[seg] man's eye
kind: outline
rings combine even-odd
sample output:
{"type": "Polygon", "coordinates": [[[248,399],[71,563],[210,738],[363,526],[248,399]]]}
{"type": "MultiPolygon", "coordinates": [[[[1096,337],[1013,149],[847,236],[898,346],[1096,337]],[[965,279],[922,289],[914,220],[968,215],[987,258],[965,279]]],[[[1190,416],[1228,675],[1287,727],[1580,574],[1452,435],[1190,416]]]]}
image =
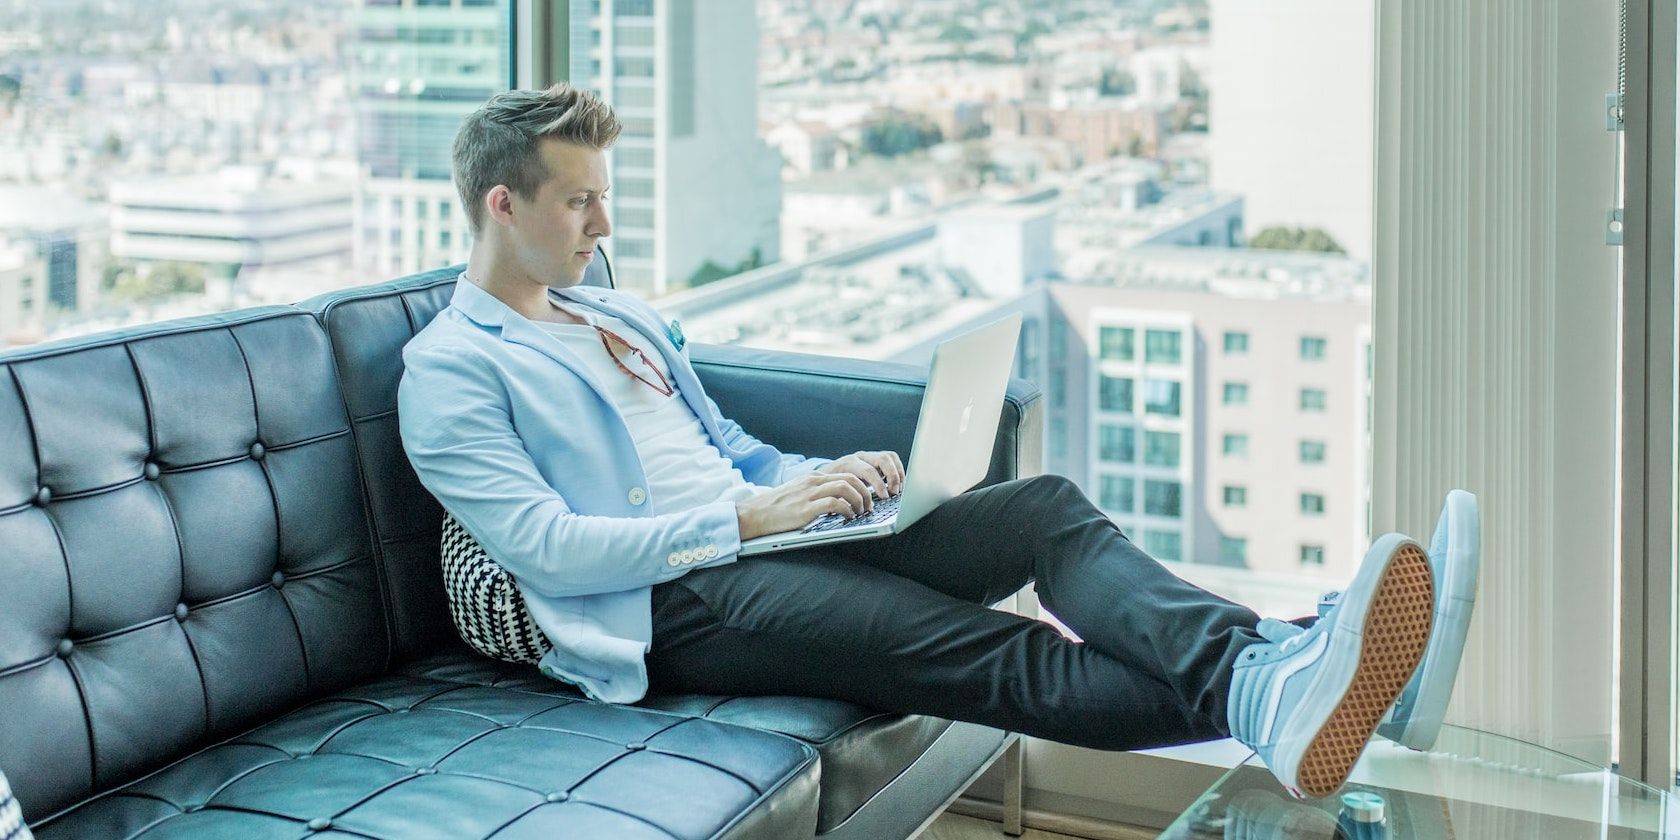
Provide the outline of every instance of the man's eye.
{"type": "Polygon", "coordinates": [[[581,209],[585,207],[588,202],[584,199],[575,199],[570,202],[575,209],[581,209]]]}

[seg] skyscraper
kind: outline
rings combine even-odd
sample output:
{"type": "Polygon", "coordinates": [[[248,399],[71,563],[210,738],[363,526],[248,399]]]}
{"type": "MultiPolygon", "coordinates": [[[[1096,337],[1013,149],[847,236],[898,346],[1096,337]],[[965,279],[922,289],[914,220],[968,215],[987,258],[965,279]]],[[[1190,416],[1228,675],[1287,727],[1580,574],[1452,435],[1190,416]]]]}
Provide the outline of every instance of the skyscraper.
{"type": "Polygon", "coordinates": [[[1210,81],[1211,182],[1216,191],[1240,194],[1245,199],[1249,236],[1269,226],[1323,228],[1354,258],[1370,260],[1373,223],[1375,13],[1373,0],[1213,0],[1211,11],[1212,71],[1210,81]]]}
{"type": "Polygon", "coordinates": [[[461,119],[498,91],[506,89],[510,78],[508,47],[508,0],[359,0],[352,58],[359,138],[358,156],[363,172],[357,183],[354,218],[354,249],[356,265],[378,277],[410,273],[463,261],[470,249],[470,233],[451,178],[450,148],[461,119]]]}
{"type": "Polygon", "coordinates": [[[757,29],[754,0],[706,0],[702,16],[698,0],[570,0],[567,71],[573,85],[594,90],[614,106],[624,129],[611,155],[613,234],[608,243],[618,285],[652,297],[746,267],[779,259],[781,187],[779,155],[758,137],[757,29]]]}

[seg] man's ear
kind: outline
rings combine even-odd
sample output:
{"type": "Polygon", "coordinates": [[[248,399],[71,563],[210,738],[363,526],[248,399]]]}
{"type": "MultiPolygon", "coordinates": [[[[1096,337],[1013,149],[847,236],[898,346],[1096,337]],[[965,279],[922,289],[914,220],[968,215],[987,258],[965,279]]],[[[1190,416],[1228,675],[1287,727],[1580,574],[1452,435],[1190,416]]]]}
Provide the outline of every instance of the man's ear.
{"type": "Polygon", "coordinates": [[[487,191],[483,199],[485,212],[489,219],[503,225],[511,225],[513,220],[512,193],[507,186],[499,184],[487,191]]]}

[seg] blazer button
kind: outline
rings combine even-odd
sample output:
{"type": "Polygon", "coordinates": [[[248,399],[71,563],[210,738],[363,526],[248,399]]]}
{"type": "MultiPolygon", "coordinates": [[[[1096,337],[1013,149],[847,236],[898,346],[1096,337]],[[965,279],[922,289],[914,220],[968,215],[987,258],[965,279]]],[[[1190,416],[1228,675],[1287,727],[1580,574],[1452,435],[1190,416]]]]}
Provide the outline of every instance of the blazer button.
{"type": "Polygon", "coordinates": [[[646,494],[643,488],[637,487],[633,487],[628,494],[628,500],[631,505],[639,505],[643,504],[646,498],[646,494]]]}
{"type": "Polygon", "coordinates": [[[672,552],[668,557],[667,564],[673,567],[680,565],[681,561],[678,554],[676,552],[672,552]]]}
{"type": "Polygon", "coordinates": [[[715,545],[710,545],[706,547],[704,556],[708,559],[718,557],[719,552],[715,545]]]}

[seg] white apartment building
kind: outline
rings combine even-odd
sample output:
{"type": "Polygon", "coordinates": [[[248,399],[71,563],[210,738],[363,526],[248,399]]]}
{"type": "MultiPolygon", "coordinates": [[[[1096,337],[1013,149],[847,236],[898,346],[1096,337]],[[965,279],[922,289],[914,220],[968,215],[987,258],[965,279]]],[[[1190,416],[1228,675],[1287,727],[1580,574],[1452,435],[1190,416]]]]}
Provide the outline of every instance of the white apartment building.
{"type": "Polygon", "coordinates": [[[1239,250],[1150,247],[1124,251],[1107,277],[1049,286],[1047,469],[1072,476],[1132,540],[1158,559],[1290,575],[1342,578],[1354,568],[1368,540],[1371,322],[1368,271],[1352,258],[1239,250]]]}
{"type": "Polygon", "coordinates": [[[705,0],[703,12],[699,0],[569,0],[569,78],[575,86],[593,89],[613,106],[624,127],[611,156],[613,234],[607,242],[617,285],[651,297],[686,287],[706,264],[732,271],[752,260],[765,265],[780,258],[781,156],[758,137],[758,32],[754,0],[705,0]]]}
{"type": "Polygon", "coordinates": [[[236,269],[243,266],[278,266],[328,258],[343,258],[351,251],[352,189],[347,179],[327,177],[304,180],[278,179],[254,168],[230,167],[214,173],[125,180],[111,184],[111,256],[129,260],[193,262],[236,269]]]}
{"type": "Polygon", "coordinates": [[[0,349],[15,345],[33,343],[44,336],[47,307],[45,288],[46,266],[35,251],[24,243],[0,240],[0,349]]]}
{"type": "Polygon", "coordinates": [[[1374,160],[1374,3],[1340,0],[1213,0],[1211,8],[1210,131],[1212,188],[1245,197],[1249,235],[1268,226],[1315,227],[1328,231],[1350,256],[1368,261],[1371,256],[1374,160]]]}

